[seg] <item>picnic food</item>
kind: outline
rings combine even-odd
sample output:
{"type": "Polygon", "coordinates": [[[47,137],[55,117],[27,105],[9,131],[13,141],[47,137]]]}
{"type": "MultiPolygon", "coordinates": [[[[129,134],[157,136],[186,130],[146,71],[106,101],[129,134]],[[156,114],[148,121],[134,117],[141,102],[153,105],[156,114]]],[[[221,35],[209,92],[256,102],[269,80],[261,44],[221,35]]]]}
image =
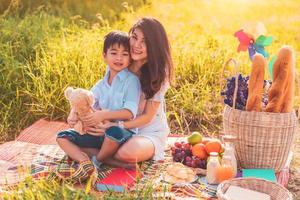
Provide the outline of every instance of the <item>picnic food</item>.
{"type": "Polygon", "coordinates": [[[252,70],[250,76],[248,87],[248,97],[246,105],[246,110],[249,111],[257,111],[257,112],[261,111],[262,98],[264,83],[264,71],[266,64],[266,62],[264,58],[261,54],[255,54],[253,58],[252,66],[252,70]]]}
{"type": "Polygon", "coordinates": [[[197,144],[195,144],[192,148],[192,153],[195,157],[196,156],[201,159],[207,159],[208,155],[205,149],[205,145],[201,143],[197,144]]]}
{"type": "Polygon", "coordinates": [[[222,149],[222,146],[220,141],[216,139],[214,139],[206,143],[205,148],[206,151],[209,155],[211,152],[215,152],[220,153],[222,149]]]}
{"type": "Polygon", "coordinates": [[[187,139],[190,144],[193,145],[194,145],[201,142],[202,140],[202,135],[198,132],[197,131],[193,132],[190,136],[189,135],[187,139]]]}
{"type": "Polygon", "coordinates": [[[274,64],[273,73],[273,77],[274,77],[272,85],[268,93],[268,97],[269,101],[266,108],[266,112],[276,112],[274,113],[283,112],[291,112],[293,104],[294,87],[295,75],[295,64],[293,52],[290,47],[285,46],[280,49],[278,56],[274,64]]]}
{"type": "MultiPolygon", "coordinates": [[[[238,87],[236,101],[236,108],[241,110],[245,110],[247,100],[248,96],[248,84],[249,76],[243,77],[240,73],[238,76],[238,87]]],[[[233,103],[234,93],[235,88],[236,76],[234,76],[232,77],[227,79],[226,87],[225,91],[223,91],[222,90],[221,95],[224,96],[224,103],[230,106],[231,107],[233,107],[233,103]]]]}
{"type": "Polygon", "coordinates": [[[173,183],[189,183],[195,181],[196,173],[196,172],[180,163],[177,162],[170,165],[166,168],[166,171],[164,175],[164,179],[166,182],[173,183]]]}
{"type": "Polygon", "coordinates": [[[173,161],[178,162],[180,162],[190,167],[196,168],[200,168],[205,169],[206,167],[206,159],[201,159],[198,157],[193,155],[192,152],[192,147],[190,144],[183,141],[181,142],[175,142],[174,146],[171,147],[172,157],[173,157],[173,161]]]}

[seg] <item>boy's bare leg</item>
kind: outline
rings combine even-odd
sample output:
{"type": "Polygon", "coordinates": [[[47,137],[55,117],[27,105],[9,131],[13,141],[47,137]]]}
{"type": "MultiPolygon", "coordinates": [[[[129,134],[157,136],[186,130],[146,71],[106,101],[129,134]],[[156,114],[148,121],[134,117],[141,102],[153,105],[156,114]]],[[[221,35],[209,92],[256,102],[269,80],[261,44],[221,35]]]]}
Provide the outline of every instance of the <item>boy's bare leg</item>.
{"type": "Polygon", "coordinates": [[[102,162],[108,158],[115,154],[118,149],[120,145],[115,141],[107,137],[106,136],[99,152],[96,157],[98,161],[102,162]]]}
{"type": "Polygon", "coordinates": [[[75,161],[80,162],[87,160],[89,160],[89,158],[87,154],[83,152],[80,148],[70,141],[68,139],[64,138],[57,138],[56,140],[59,146],[63,149],[65,153],[75,161]]]}
{"type": "Polygon", "coordinates": [[[104,163],[110,166],[115,167],[119,167],[129,169],[135,169],[137,164],[135,163],[129,163],[117,160],[112,157],[109,157],[111,158],[106,158],[108,159],[104,160],[104,163]]]}
{"type": "Polygon", "coordinates": [[[92,148],[85,148],[81,147],[80,149],[84,152],[91,158],[93,156],[95,156],[99,153],[100,149],[92,148]]]}

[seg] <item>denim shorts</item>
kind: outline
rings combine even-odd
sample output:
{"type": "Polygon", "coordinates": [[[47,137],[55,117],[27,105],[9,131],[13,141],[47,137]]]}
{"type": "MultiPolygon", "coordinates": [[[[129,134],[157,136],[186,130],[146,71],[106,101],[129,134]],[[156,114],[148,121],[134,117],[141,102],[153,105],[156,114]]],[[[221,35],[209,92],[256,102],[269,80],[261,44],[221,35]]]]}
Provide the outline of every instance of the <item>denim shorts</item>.
{"type": "Polygon", "coordinates": [[[115,126],[111,126],[113,127],[108,128],[103,136],[95,136],[87,133],[83,135],[81,135],[76,131],[73,129],[62,131],[57,134],[57,138],[65,138],[80,147],[87,148],[95,148],[100,149],[103,143],[105,137],[107,137],[115,141],[120,145],[124,143],[135,134],[135,133],[129,130],[115,126]]]}

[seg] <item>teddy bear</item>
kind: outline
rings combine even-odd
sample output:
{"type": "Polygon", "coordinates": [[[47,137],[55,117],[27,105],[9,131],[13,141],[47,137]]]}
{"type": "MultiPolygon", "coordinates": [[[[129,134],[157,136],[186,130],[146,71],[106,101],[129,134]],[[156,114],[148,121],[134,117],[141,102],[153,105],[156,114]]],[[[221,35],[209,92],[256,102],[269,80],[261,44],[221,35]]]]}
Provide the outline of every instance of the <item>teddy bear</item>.
{"type": "MultiPolygon", "coordinates": [[[[71,87],[67,87],[64,93],[66,97],[70,104],[72,110],[71,110],[69,118],[76,120],[78,120],[73,129],[82,135],[86,133],[83,129],[83,124],[81,120],[81,118],[89,114],[94,112],[93,105],[95,100],[92,92],[88,90],[80,88],[75,89],[71,87]]],[[[99,125],[103,124],[99,121],[99,125]]]]}

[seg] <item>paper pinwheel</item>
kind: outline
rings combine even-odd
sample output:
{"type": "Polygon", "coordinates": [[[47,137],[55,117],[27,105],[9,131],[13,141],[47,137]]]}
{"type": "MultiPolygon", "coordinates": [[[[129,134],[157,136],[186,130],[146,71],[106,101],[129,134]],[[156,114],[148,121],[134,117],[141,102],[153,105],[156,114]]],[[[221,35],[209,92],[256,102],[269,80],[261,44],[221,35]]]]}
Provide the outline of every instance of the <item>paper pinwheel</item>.
{"type": "Polygon", "coordinates": [[[273,39],[271,35],[267,37],[263,35],[260,35],[256,40],[251,34],[245,33],[243,29],[241,29],[234,34],[235,37],[237,37],[240,43],[237,50],[238,52],[243,51],[248,51],[250,59],[252,60],[255,53],[259,53],[263,55],[265,58],[269,57],[269,54],[265,51],[265,47],[271,45],[273,39]]]}

